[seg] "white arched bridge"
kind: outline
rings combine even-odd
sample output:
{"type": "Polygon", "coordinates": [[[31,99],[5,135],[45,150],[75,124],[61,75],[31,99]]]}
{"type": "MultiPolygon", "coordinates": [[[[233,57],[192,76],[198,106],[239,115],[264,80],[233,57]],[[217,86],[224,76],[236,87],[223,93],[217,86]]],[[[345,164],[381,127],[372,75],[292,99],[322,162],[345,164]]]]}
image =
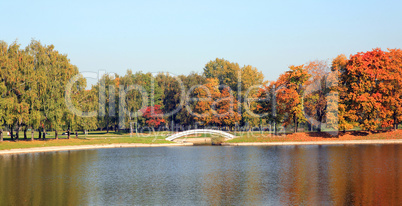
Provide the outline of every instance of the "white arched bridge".
{"type": "Polygon", "coordinates": [[[204,134],[213,134],[222,136],[228,139],[232,139],[236,137],[235,136],[229,133],[218,130],[206,129],[196,129],[192,130],[189,130],[177,133],[170,136],[165,139],[171,141],[172,141],[177,138],[182,137],[189,135],[204,134]]]}

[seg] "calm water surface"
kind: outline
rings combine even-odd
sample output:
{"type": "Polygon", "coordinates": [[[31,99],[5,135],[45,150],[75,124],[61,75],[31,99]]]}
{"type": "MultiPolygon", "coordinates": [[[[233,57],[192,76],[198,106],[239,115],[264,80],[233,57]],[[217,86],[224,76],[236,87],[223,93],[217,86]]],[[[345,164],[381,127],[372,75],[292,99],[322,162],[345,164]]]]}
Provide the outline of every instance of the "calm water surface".
{"type": "Polygon", "coordinates": [[[130,148],[108,149],[10,155],[0,156],[0,205],[151,205],[157,204],[170,205],[324,205],[402,205],[402,145],[354,145],[352,146],[303,146],[235,147],[204,146],[194,147],[130,148]]]}

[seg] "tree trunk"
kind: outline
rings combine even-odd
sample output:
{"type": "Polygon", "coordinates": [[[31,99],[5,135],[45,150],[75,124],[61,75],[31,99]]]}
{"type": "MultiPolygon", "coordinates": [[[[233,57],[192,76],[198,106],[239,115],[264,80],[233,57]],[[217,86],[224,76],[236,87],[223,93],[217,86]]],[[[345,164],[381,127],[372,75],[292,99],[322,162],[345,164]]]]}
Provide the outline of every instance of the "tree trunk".
{"type": "Polygon", "coordinates": [[[18,124],[17,123],[16,136],[15,140],[18,141],[19,139],[19,133],[20,125],[18,124]]]}
{"type": "Polygon", "coordinates": [[[322,130],[322,124],[323,116],[321,115],[320,114],[318,118],[319,120],[319,126],[318,124],[319,128],[318,129],[320,133],[322,130]]]}
{"type": "Polygon", "coordinates": [[[10,129],[10,132],[11,140],[14,140],[14,133],[13,128],[14,130],[13,125],[10,129]]]}
{"type": "Polygon", "coordinates": [[[3,129],[0,129],[0,142],[4,141],[3,140],[3,129]]]}
{"type": "Polygon", "coordinates": [[[298,125],[296,114],[294,117],[294,133],[298,133],[297,132],[298,127],[297,129],[298,125]]]}
{"type": "Polygon", "coordinates": [[[394,114],[394,123],[393,127],[394,125],[394,130],[397,130],[398,126],[398,125],[395,113],[394,114]]]}
{"type": "Polygon", "coordinates": [[[68,139],[70,139],[70,126],[69,126],[67,131],[68,139]]]}
{"type": "Polygon", "coordinates": [[[106,130],[108,134],[109,132],[109,118],[106,118],[106,130]]]}
{"type": "Polygon", "coordinates": [[[55,139],[58,140],[58,133],[56,129],[55,132],[55,139]]]}
{"type": "Polygon", "coordinates": [[[24,138],[26,141],[27,137],[27,131],[28,127],[26,126],[25,125],[24,132],[24,138]]]}
{"type": "Polygon", "coordinates": [[[34,141],[34,129],[35,128],[31,127],[31,141],[34,141]]]}
{"type": "Polygon", "coordinates": [[[39,134],[38,139],[41,139],[42,135],[41,131],[40,130],[39,128],[38,130],[39,134]]]}

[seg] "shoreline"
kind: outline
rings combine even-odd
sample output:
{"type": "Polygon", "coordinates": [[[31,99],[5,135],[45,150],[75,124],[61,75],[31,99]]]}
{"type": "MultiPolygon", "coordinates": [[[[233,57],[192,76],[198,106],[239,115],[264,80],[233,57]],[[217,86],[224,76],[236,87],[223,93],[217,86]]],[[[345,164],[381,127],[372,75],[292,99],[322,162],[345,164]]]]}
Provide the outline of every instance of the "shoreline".
{"type": "MultiPolygon", "coordinates": [[[[108,148],[123,148],[146,147],[166,147],[189,146],[193,146],[193,143],[186,142],[184,143],[174,143],[168,144],[164,143],[156,144],[130,143],[99,144],[91,145],[84,145],[62,146],[36,147],[5,150],[0,150],[0,155],[15,154],[46,152],[66,151],[77,150],[99,149],[108,148]]],[[[384,144],[402,144],[402,139],[390,139],[388,140],[350,140],[328,141],[301,141],[269,142],[253,142],[231,143],[221,143],[221,146],[277,146],[316,145],[351,145],[384,144]]]]}
{"type": "Polygon", "coordinates": [[[349,144],[347,145],[356,144],[402,144],[402,139],[390,139],[386,140],[348,140],[326,141],[299,141],[301,142],[296,141],[274,142],[252,142],[230,143],[223,143],[220,145],[225,146],[270,146],[291,145],[342,145],[349,144]]]}
{"type": "Polygon", "coordinates": [[[154,144],[132,143],[115,143],[113,144],[108,144],[88,145],[84,145],[62,146],[58,146],[40,147],[24,148],[16,149],[4,150],[0,150],[0,155],[13,154],[33,153],[42,152],[68,151],[73,150],[86,150],[93,149],[114,148],[124,148],[145,147],[164,147],[187,146],[191,146],[194,144],[190,143],[186,143],[158,144],[154,144]]]}

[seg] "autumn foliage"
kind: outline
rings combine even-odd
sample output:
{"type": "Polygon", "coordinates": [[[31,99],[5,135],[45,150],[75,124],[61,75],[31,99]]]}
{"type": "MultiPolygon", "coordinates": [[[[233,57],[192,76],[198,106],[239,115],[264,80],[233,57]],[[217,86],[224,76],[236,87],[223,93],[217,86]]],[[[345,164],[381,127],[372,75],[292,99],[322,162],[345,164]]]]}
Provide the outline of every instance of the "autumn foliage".
{"type": "Polygon", "coordinates": [[[198,100],[196,103],[194,113],[195,119],[205,126],[227,126],[231,129],[235,124],[239,122],[241,117],[238,113],[238,103],[231,90],[230,87],[226,87],[220,88],[218,84],[218,79],[214,78],[208,78],[205,84],[197,88],[195,91],[196,96],[198,100]]]}
{"type": "Polygon", "coordinates": [[[315,60],[302,65],[292,65],[275,81],[266,82],[261,71],[250,65],[241,66],[237,63],[218,58],[207,63],[200,74],[196,73],[176,76],[165,73],[154,74],[128,70],[124,76],[106,74],[90,89],[86,89],[86,80],[81,76],[73,85],[70,91],[66,91],[66,86],[73,77],[79,74],[78,68],[71,64],[67,56],[59,53],[52,45],[47,46],[33,40],[24,50],[16,43],[8,45],[0,40],[0,142],[4,129],[10,131],[12,139],[18,140],[20,131],[24,131],[24,138],[28,138],[26,132],[30,130],[32,140],[34,130],[39,131],[39,137],[45,140],[47,131],[55,131],[55,139],[59,131],[95,130],[126,129],[133,121],[138,126],[156,128],[163,126],[173,129],[177,123],[182,129],[193,126],[225,128],[232,131],[237,125],[244,130],[263,126],[272,128],[275,132],[279,129],[296,132],[307,129],[311,131],[332,131],[363,130],[368,131],[396,129],[402,120],[402,49],[389,49],[385,51],[378,48],[349,56],[339,55],[330,62],[315,60]],[[73,113],[65,101],[67,95],[71,96],[71,104],[82,112],[73,113]],[[80,114],[94,112],[90,118],[80,114]],[[105,104],[98,104],[101,98],[105,104]]]}
{"type": "MultiPolygon", "coordinates": [[[[259,97],[275,96],[276,111],[275,120],[279,119],[283,126],[293,126],[295,133],[299,123],[305,122],[309,125],[317,127],[320,132],[323,126],[327,129],[346,130],[358,128],[362,130],[371,131],[390,128],[397,129],[398,125],[402,120],[402,51],[398,49],[390,49],[386,51],[377,48],[367,52],[361,52],[351,56],[348,60],[345,55],[340,55],[333,60],[331,67],[322,61],[314,61],[304,65],[290,67],[288,71],[281,75],[277,81],[260,90],[259,97]],[[272,88],[276,88],[273,93],[272,88]]],[[[272,112],[271,105],[261,103],[257,108],[262,112],[272,112]]]]}
{"type": "Polygon", "coordinates": [[[361,53],[351,56],[345,68],[341,71],[342,91],[341,99],[344,106],[344,115],[350,122],[354,122],[364,130],[375,130],[379,127],[385,128],[390,127],[396,128],[401,119],[401,89],[402,83],[401,50],[389,50],[388,52],[377,49],[373,49],[372,51],[361,53]]]}
{"type": "Polygon", "coordinates": [[[153,128],[157,128],[158,127],[163,123],[165,123],[165,120],[160,116],[164,114],[163,113],[160,107],[161,107],[160,105],[156,105],[153,107],[149,106],[142,110],[143,114],[143,117],[147,120],[145,121],[147,125],[153,128]]]}

